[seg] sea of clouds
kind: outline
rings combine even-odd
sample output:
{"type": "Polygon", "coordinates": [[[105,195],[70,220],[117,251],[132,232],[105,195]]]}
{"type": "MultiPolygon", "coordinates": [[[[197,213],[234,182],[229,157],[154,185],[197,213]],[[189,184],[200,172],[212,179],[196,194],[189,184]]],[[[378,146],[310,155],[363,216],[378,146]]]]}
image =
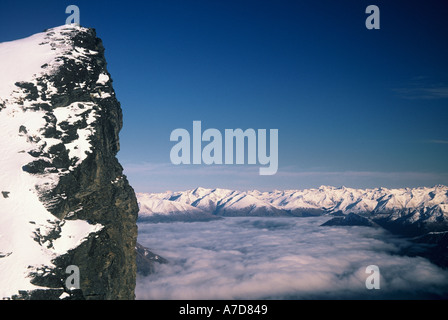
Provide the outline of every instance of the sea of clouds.
{"type": "Polygon", "coordinates": [[[367,227],[320,227],[329,217],[287,218],[277,218],[234,217],[210,222],[140,223],[138,241],[151,250],[169,260],[168,264],[157,264],[155,273],[145,277],[137,276],[136,299],[350,299],[423,299],[448,298],[448,270],[443,270],[422,257],[410,257],[399,254],[411,244],[406,240],[391,235],[384,230],[367,227]],[[365,284],[368,275],[365,268],[370,265],[378,265],[380,272],[380,289],[367,289],[365,284]]]}

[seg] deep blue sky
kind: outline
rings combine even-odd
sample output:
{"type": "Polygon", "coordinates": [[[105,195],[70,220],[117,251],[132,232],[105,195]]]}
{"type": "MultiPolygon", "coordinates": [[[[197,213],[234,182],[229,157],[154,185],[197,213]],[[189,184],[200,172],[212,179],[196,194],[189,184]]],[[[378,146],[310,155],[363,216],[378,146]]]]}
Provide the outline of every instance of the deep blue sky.
{"type": "Polygon", "coordinates": [[[94,27],[105,45],[109,71],[124,112],[124,127],[121,133],[121,149],[118,156],[131,183],[137,191],[181,190],[198,186],[266,190],[317,187],[323,184],[354,187],[409,187],[448,184],[448,52],[448,4],[444,1],[319,0],[315,1],[207,0],[119,1],[16,1],[2,0],[0,14],[0,42],[21,38],[64,23],[66,5],[75,4],[81,9],[81,26],[94,27]],[[179,127],[192,131],[192,120],[201,120],[203,128],[232,129],[279,129],[279,170],[275,176],[258,176],[259,165],[231,166],[171,166],[169,155],[173,143],[169,139],[171,131],[179,127]],[[372,3],[380,8],[380,30],[367,30],[365,9],[372,3]]]}

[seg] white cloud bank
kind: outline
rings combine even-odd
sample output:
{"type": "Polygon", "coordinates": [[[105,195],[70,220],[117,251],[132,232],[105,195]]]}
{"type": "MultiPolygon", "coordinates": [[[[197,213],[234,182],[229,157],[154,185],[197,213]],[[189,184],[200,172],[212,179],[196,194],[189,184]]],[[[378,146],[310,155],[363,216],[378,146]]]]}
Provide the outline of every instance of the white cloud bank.
{"type": "Polygon", "coordinates": [[[408,245],[406,241],[388,235],[384,230],[361,227],[319,227],[328,217],[307,218],[228,218],[213,222],[139,224],[139,242],[168,259],[171,263],[157,266],[156,274],[137,278],[136,299],[345,299],[414,299],[448,297],[448,271],[441,269],[420,257],[398,256],[399,251],[408,245]],[[365,282],[369,274],[365,274],[366,266],[376,264],[381,272],[380,290],[366,290],[365,282]]]}

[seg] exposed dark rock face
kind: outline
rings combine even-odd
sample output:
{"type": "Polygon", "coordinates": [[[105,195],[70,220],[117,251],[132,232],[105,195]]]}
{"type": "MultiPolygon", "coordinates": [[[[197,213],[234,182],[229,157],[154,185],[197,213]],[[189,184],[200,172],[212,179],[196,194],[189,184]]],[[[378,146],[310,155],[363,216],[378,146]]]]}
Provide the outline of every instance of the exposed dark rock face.
{"type": "MultiPolygon", "coordinates": [[[[33,284],[53,289],[20,292],[15,299],[56,299],[66,290],[70,299],[134,299],[134,293],[137,269],[136,260],[137,217],[138,209],[136,197],[116,157],[119,147],[119,133],[123,124],[121,107],[115,96],[111,78],[107,70],[102,41],[97,37],[94,29],[75,27],[55,32],[51,30],[46,31],[47,42],[41,43],[56,48],[65,47],[64,53],[55,59],[56,68],[38,77],[35,82],[19,82],[15,84],[21,96],[17,104],[28,102],[23,106],[26,112],[44,112],[45,125],[39,135],[30,133],[25,122],[20,128],[18,134],[26,138],[37,147],[28,152],[35,160],[22,166],[22,170],[32,175],[47,176],[52,174],[58,177],[54,185],[43,183],[35,186],[40,199],[48,210],[59,220],[49,232],[42,234],[36,228],[35,241],[50,248],[55,240],[59,238],[63,221],[82,220],[103,226],[101,230],[91,234],[78,246],[52,260],[56,268],[31,274],[33,284]],[[80,271],[80,290],[70,291],[65,286],[67,265],[77,265],[80,271]],[[83,147],[75,144],[83,134],[88,136],[89,149],[73,157],[83,147]],[[57,139],[61,141],[49,147],[46,143],[39,143],[44,139],[57,139]],[[70,114],[61,120],[60,114],[70,114]]],[[[3,197],[8,197],[8,191],[2,191],[3,197]]],[[[50,67],[44,64],[43,69],[50,67]]]]}
{"type": "Polygon", "coordinates": [[[159,264],[163,264],[168,262],[167,260],[160,256],[153,253],[147,248],[138,243],[137,244],[136,248],[137,260],[136,258],[137,264],[137,272],[143,276],[147,276],[155,271],[155,265],[159,263],[159,264]]]}
{"type": "Polygon", "coordinates": [[[437,265],[448,269],[448,230],[443,232],[431,232],[421,236],[412,239],[413,242],[424,245],[424,249],[417,253],[418,254],[427,258],[437,265]]]}
{"type": "Polygon", "coordinates": [[[377,224],[370,219],[354,213],[349,213],[348,215],[335,217],[328,221],[322,224],[322,226],[362,226],[375,227],[379,227],[377,224]]]}
{"type": "MultiPolygon", "coordinates": [[[[411,237],[423,235],[427,233],[434,232],[442,232],[448,230],[448,223],[443,219],[434,219],[431,221],[427,221],[416,219],[412,219],[412,213],[410,214],[406,212],[396,210],[397,212],[390,214],[377,214],[373,215],[372,219],[377,223],[386,229],[393,233],[411,237]]],[[[437,218],[445,218],[442,215],[437,218]]]]}
{"type": "MultiPolygon", "coordinates": [[[[41,196],[51,203],[49,210],[59,218],[87,220],[105,226],[100,232],[83,243],[77,248],[68,254],[58,258],[56,264],[64,268],[68,265],[77,265],[81,271],[81,280],[80,287],[85,299],[133,299],[136,275],[135,251],[137,232],[136,222],[138,207],[134,192],[123,173],[123,169],[115,157],[119,149],[119,132],[122,127],[122,114],[119,102],[117,101],[110,81],[99,86],[96,82],[101,73],[107,73],[102,42],[95,35],[95,31],[89,28],[87,31],[74,34],[73,39],[74,46],[97,52],[87,63],[75,63],[69,59],[50,80],[60,92],[51,97],[50,106],[67,106],[74,102],[92,102],[96,105],[97,119],[93,124],[95,134],[91,136],[92,151],[82,163],[72,171],[62,176],[57,186],[41,196]],[[109,98],[95,98],[92,93],[100,92],[110,94],[109,98]],[[78,83],[85,83],[85,89],[77,88],[78,83]],[[66,194],[66,199],[60,198],[60,194],[66,194]],[[72,212],[71,216],[67,217],[72,212]]],[[[52,150],[54,155],[53,164],[65,167],[69,166],[63,144],[60,149],[52,150]]],[[[67,143],[76,138],[76,129],[86,127],[86,120],[66,126],[67,143]]],[[[65,134],[50,130],[49,135],[65,134]]]]}

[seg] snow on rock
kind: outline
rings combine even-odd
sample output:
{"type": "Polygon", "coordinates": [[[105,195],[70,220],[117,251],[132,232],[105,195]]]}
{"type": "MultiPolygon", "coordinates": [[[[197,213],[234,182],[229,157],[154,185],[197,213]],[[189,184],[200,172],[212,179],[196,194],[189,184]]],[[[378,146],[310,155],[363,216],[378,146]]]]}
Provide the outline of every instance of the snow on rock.
{"type": "Polygon", "coordinates": [[[2,73],[0,71],[0,97],[4,98],[12,94],[16,88],[15,83],[32,81],[38,76],[42,74],[44,70],[42,66],[47,65],[52,62],[55,56],[55,52],[50,45],[44,45],[47,41],[47,37],[46,33],[40,33],[24,39],[8,42],[0,43],[0,60],[2,73]]]}
{"type": "Polygon", "coordinates": [[[99,84],[105,85],[110,79],[108,75],[104,73],[101,73],[97,81],[98,85],[99,84]]]}
{"type": "MultiPolygon", "coordinates": [[[[0,130],[1,134],[0,145],[2,152],[0,159],[0,190],[4,196],[0,196],[0,293],[0,299],[13,296],[20,290],[33,290],[39,287],[30,282],[30,275],[37,270],[51,266],[54,258],[76,247],[86,239],[89,234],[98,232],[103,227],[99,224],[91,224],[84,220],[61,220],[49,212],[46,205],[40,198],[43,191],[50,190],[58,184],[60,177],[80,164],[91,150],[90,137],[96,132],[91,125],[96,120],[98,105],[91,101],[79,101],[65,107],[58,107],[58,94],[67,89],[55,86],[52,77],[56,75],[60,67],[68,61],[82,62],[88,55],[95,55],[99,52],[86,51],[74,45],[71,35],[84,29],[78,26],[61,26],[20,40],[0,43],[0,130]],[[48,165],[59,155],[66,152],[68,156],[67,162],[70,166],[58,164],[48,165]]],[[[110,77],[102,72],[99,77],[97,83],[104,86],[110,77]]],[[[85,83],[74,83],[72,90],[85,87],[85,83]]]]}

